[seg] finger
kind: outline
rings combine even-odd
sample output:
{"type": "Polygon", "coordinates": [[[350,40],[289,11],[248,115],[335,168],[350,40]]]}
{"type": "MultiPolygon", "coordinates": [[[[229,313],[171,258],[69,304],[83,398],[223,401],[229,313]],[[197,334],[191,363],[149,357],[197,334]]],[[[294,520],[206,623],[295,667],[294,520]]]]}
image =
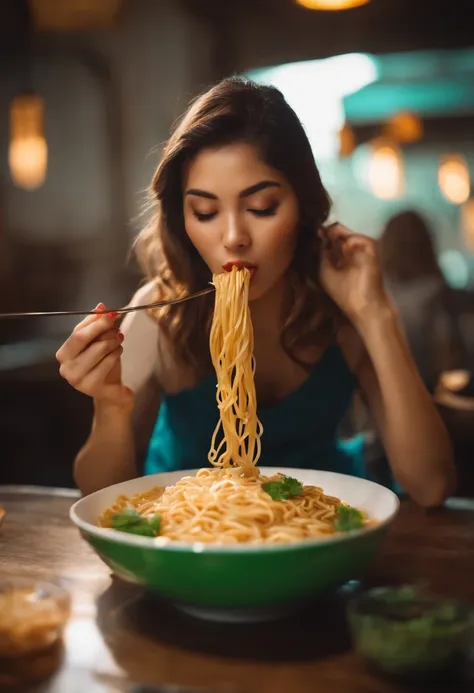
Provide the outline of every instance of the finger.
{"type": "Polygon", "coordinates": [[[118,340],[122,343],[124,337],[122,331],[121,333],[118,326],[115,326],[100,335],[93,341],[97,342],[99,341],[118,340]]]}
{"type": "MultiPolygon", "coordinates": [[[[56,353],[56,359],[60,362],[64,361],[67,357],[68,353],[70,349],[70,340],[73,335],[84,327],[99,319],[100,315],[89,315],[86,317],[76,325],[71,336],[66,340],[56,353]]],[[[101,311],[107,309],[103,303],[100,303],[92,310],[97,311],[101,311]]]]}
{"type": "MultiPolygon", "coordinates": [[[[114,367],[120,360],[123,348],[120,346],[106,356],[91,370],[87,374],[78,385],[84,394],[92,394],[100,388],[103,388],[107,377],[114,367]]],[[[122,388],[122,384],[117,384],[122,388]]]]}
{"type": "Polygon", "coordinates": [[[344,248],[351,251],[355,251],[362,250],[372,255],[376,255],[376,245],[374,241],[370,238],[357,234],[355,234],[350,236],[346,239],[344,244],[344,248]]]}
{"type": "Polygon", "coordinates": [[[355,235],[352,237],[347,238],[341,248],[341,266],[351,262],[362,263],[369,261],[372,262],[376,259],[376,252],[373,241],[366,237],[355,235]]]}
{"type": "Polygon", "coordinates": [[[346,227],[338,222],[334,223],[321,229],[319,233],[321,238],[325,238],[331,242],[335,242],[346,238],[351,234],[350,230],[346,227]]]}
{"type": "Polygon", "coordinates": [[[116,339],[104,341],[103,340],[95,342],[76,358],[71,361],[67,361],[61,365],[59,371],[61,376],[70,383],[73,387],[77,387],[92,370],[106,357],[118,349],[122,349],[120,342],[116,337],[116,339]]]}
{"type": "Polygon", "coordinates": [[[349,231],[345,226],[337,222],[327,227],[324,227],[319,230],[318,234],[322,241],[321,246],[321,251],[327,253],[327,257],[331,265],[335,268],[339,268],[344,261],[342,246],[346,239],[349,231]]]}
{"type": "MultiPolygon", "coordinates": [[[[100,313],[99,315],[87,316],[91,319],[87,322],[87,318],[75,327],[73,333],[84,333],[85,328],[89,327],[100,320],[102,322],[101,324],[110,326],[110,325],[114,324],[118,314],[113,312],[108,313],[100,313]]],[[[104,308],[105,311],[105,305],[104,308]]]]}
{"type": "MultiPolygon", "coordinates": [[[[75,326],[74,331],[77,331],[90,324],[99,318],[100,314],[96,315],[88,315],[80,322],[75,326]]],[[[106,310],[106,306],[101,301],[94,309],[94,311],[99,311],[101,312],[106,310]]]]}
{"type": "Polygon", "coordinates": [[[76,328],[57,353],[56,358],[61,363],[74,359],[102,334],[110,330],[115,319],[115,314],[106,314],[99,317],[93,316],[93,320],[89,323],[82,327],[76,328]]]}
{"type": "Polygon", "coordinates": [[[350,232],[348,228],[339,224],[339,228],[335,229],[333,233],[333,239],[332,244],[334,247],[334,251],[337,256],[336,262],[341,266],[357,253],[360,251],[375,258],[376,252],[376,247],[373,239],[363,235],[350,232]]]}
{"type": "Polygon", "coordinates": [[[343,262],[338,253],[333,251],[335,250],[331,248],[329,248],[321,253],[321,261],[320,265],[322,270],[329,269],[329,268],[337,270],[342,268],[343,262]]]}
{"type": "Polygon", "coordinates": [[[325,239],[324,245],[322,246],[321,251],[322,256],[335,268],[339,267],[341,263],[344,259],[343,252],[343,247],[345,240],[344,238],[337,238],[333,240],[325,239]]]}

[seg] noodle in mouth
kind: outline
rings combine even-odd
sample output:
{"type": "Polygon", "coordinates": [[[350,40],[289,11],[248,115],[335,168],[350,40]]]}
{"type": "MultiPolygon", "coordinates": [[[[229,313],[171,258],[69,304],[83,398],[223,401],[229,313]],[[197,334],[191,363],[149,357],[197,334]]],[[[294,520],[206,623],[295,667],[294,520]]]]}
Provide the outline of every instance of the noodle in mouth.
{"type": "Polygon", "coordinates": [[[261,452],[262,426],[257,415],[257,401],[254,378],[253,331],[248,300],[251,274],[248,269],[238,269],[234,266],[231,271],[213,277],[216,290],[215,307],[210,336],[210,351],[217,378],[216,400],[219,412],[219,420],[212,437],[208,459],[212,467],[199,470],[195,477],[184,477],[171,487],[153,489],[130,498],[122,495],[99,519],[99,525],[150,537],[160,536],[173,541],[223,544],[292,542],[358,528],[369,522],[361,512],[344,504],[339,499],[325,495],[322,489],[279,475],[270,478],[260,475],[257,465],[261,452]]]}

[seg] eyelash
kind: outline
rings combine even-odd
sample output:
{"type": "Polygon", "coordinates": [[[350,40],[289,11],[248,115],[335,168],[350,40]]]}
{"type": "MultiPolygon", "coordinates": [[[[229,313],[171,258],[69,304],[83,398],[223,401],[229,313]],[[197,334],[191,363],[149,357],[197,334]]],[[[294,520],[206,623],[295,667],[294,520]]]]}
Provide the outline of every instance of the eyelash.
{"type": "MultiPolygon", "coordinates": [[[[265,217],[274,216],[276,213],[278,208],[278,204],[274,204],[269,207],[265,209],[261,210],[253,209],[248,209],[247,211],[251,212],[254,216],[259,217],[265,217]]],[[[202,214],[196,211],[192,211],[194,215],[198,221],[204,222],[212,220],[216,215],[218,213],[202,214]]]]}
{"type": "Polygon", "coordinates": [[[202,222],[209,221],[214,217],[215,217],[216,213],[206,214],[202,214],[196,211],[193,211],[193,214],[197,220],[202,222]]]}
{"type": "Polygon", "coordinates": [[[276,214],[278,208],[278,204],[276,203],[274,204],[273,204],[269,207],[265,209],[261,210],[252,209],[248,210],[256,216],[260,217],[264,217],[273,216],[276,214]]]}

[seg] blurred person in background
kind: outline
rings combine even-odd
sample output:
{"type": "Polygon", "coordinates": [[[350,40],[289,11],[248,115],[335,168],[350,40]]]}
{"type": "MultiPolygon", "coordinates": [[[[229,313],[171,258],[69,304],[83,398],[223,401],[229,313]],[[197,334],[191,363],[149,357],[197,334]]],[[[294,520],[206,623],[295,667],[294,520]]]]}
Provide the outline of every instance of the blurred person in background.
{"type": "Polygon", "coordinates": [[[386,224],[379,242],[381,264],[387,288],[395,303],[416,363],[425,384],[430,392],[434,394],[442,373],[467,368],[467,357],[454,292],[447,284],[437,260],[433,238],[427,223],[417,211],[407,210],[393,216],[386,224]]]}
{"type": "MultiPolygon", "coordinates": [[[[384,228],[379,243],[379,253],[386,286],[395,303],[416,363],[426,387],[432,395],[450,435],[455,450],[459,492],[464,495],[474,495],[474,471],[470,463],[474,426],[474,382],[471,374],[469,353],[461,326],[461,309],[455,291],[447,283],[437,260],[434,240],[426,220],[415,210],[406,210],[391,217],[384,228]]],[[[359,401],[353,412],[351,422],[353,430],[363,431],[365,442],[364,454],[368,467],[376,479],[389,485],[393,480],[383,444],[367,411],[359,401]]]]}

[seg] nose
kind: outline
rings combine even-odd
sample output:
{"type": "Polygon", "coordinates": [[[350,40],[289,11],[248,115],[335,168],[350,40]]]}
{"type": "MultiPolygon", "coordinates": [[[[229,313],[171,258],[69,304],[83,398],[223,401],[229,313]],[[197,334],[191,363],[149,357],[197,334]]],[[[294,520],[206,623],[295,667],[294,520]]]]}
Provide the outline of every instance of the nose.
{"type": "Polygon", "coordinates": [[[231,214],[226,219],[223,237],[223,245],[230,253],[247,249],[251,244],[251,238],[244,222],[237,214],[231,214]]]}

